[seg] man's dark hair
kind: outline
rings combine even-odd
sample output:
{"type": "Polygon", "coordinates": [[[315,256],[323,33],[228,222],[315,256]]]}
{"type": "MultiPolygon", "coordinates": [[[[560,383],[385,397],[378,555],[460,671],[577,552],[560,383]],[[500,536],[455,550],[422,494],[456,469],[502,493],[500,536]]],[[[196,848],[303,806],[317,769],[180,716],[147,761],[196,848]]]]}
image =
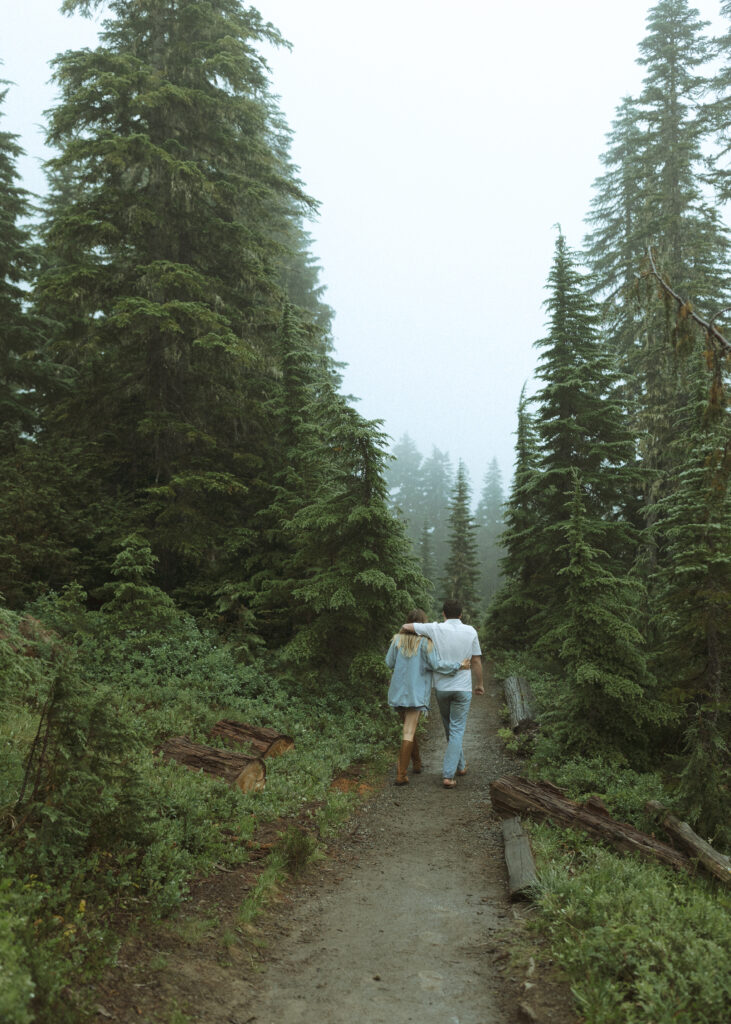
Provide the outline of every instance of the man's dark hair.
{"type": "Polygon", "coordinates": [[[457,599],[446,599],[443,605],[443,613],[447,619],[459,618],[462,613],[462,605],[457,599]]]}

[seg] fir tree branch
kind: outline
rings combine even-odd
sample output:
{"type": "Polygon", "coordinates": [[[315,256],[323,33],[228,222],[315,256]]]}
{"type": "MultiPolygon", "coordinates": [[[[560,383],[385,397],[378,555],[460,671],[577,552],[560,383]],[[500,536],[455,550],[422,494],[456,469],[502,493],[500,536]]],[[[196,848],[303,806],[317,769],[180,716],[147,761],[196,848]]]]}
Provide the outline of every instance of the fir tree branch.
{"type": "Polygon", "coordinates": [[[689,301],[685,300],[672,289],[667,281],[660,273],[656,265],[652,251],[652,247],[648,246],[647,252],[652,274],[658,281],[663,289],[677,304],[681,315],[690,317],[695,323],[703,329],[709,341],[718,352],[719,348],[726,356],[731,355],[731,344],[714,325],[713,320],[727,310],[721,310],[712,317],[710,321],[706,321],[696,314],[689,301]]]}

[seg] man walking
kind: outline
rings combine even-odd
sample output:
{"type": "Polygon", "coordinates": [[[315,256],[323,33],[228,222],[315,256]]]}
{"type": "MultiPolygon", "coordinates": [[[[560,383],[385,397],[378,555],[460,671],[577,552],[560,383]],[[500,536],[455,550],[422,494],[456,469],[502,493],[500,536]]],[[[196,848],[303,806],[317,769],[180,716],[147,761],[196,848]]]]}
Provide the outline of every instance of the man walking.
{"type": "Polygon", "coordinates": [[[443,722],[447,743],[443,766],[443,787],[452,789],[456,786],[455,776],[466,775],[467,767],[462,748],[464,732],[473,692],[478,695],[484,694],[480,645],[476,630],[461,621],[462,605],[454,599],[447,599],[443,606],[444,621],[428,623],[407,623],[402,626],[402,631],[424,635],[433,641],[437,655],[443,661],[459,662],[470,658],[470,670],[459,670],[454,676],[434,675],[437,702],[443,722]]]}

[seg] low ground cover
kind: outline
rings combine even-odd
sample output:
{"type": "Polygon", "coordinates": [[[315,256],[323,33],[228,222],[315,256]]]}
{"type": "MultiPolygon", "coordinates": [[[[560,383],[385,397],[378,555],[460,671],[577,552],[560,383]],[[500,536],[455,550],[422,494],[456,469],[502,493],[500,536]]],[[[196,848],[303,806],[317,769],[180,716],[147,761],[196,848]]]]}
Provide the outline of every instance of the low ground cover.
{"type": "MultiPolygon", "coordinates": [[[[694,877],[602,847],[581,833],[526,821],[539,874],[531,926],[541,937],[542,956],[548,956],[564,971],[571,985],[577,1008],[586,1024],[725,1024],[731,1000],[731,897],[715,882],[700,875],[694,877]]],[[[504,729],[500,734],[512,752],[527,758],[520,771],[532,778],[548,780],[561,787],[571,799],[582,800],[592,795],[599,796],[614,817],[653,834],[658,826],[645,810],[645,802],[652,799],[672,808],[673,796],[659,770],[636,770],[623,755],[564,756],[551,735],[550,725],[533,736],[518,745],[504,729]]],[[[540,703],[552,692],[551,682],[529,658],[513,657],[502,663],[501,672],[528,675],[540,703]]]]}
{"type": "MultiPolygon", "coordinates": [[[[225,646],[186,617],[170,613],[168,622],[149,628],[116,620],[113,615],[83,610],[83,595],[70,592],[36,606],[31,617],[0,610],[0,813],[3,819],[0,840],[0,960],[3,966],[0,1019],[17,1024],[48,1020],[79,1023],[86,1009],[76,999],[81,980],[98,972],[113,956],[120,937],[104,923],[110,914],[164,918],[182,904],[194,876],[244,863],[251,856],[250,841],[262,824],[294,817],[305,807],[314,807],[315,830],[326,831],[347,812],[352,796],[329,788],[333,776],[353,762],[370,758],[391,741],[391,724],[371,697],[303,693],[292,674],[271,655],[244,666],[225,646]],[[161,740],[180,733],[209,744],[208,729],[221,716],[272,726],[295,737],[295,750],[269,763],[266,789],[243,795],[220,782],[164,762],[152,752],[161,740]]],[[[291,871],[314,854],[316,841],[293,834],[285,836],[272,869],[291,871]]]]}

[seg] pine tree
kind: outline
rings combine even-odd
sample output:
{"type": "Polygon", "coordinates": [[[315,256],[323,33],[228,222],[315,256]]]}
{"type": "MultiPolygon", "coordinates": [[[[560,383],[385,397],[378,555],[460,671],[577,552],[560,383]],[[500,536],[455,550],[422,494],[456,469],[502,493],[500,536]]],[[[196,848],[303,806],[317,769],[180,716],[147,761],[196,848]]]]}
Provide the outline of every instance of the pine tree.
{"type": "Polygon", "coordinates": [[[556,649],[561,671],[547,702],[545,722],[563,757],[573,753],[592,755],[601,752],[610,756],[620,753],[633,764],[641,764],[647,745],[647,728],[667,718],[663,708],[650,694],[654,683],[648,672],[642,637],[636,626],[639,584],[636,580],[613,573],[610,559],[602,546],[607,537],[609,524],[588,512],[594,500],[584,488],[578,472],[573,469],[563,529],[564,541],[557,550],[563,564],[557,574],[562,584],[562,617],[544,639],[544,647],[556,649]]]}
{"type": "Polygon", "coordinates": [[[664,552],[663,566],[657,576],[660,645],[656,656],[658,676],[666,681],[666,700],[680,712],[679,744],[683,751],[679,782],[679,801],[689,821],[707,837],[716,834],[728,844],[731,716],[729,709],[729,678],[731,671],[731,493],[728,486],[731,467],[729,426],[727,413],[705,423],[697,403],[684,412],[691,425],[679,433],[689,451],[685,462],[677,473],[671,495],[660,500],[654,528],[664,552]],[[686,430],[693,436],[690,447],[685,442],[686,430]]]}
{"type": "Polygon", "coordinates": [[[454,475],[449,454],[433,446],[430,457],[425,458],[421,468],[423,496],[421,514],[429,523],[433,530],[432,537],[433,555],[438,575],[442,576],[449,551],[449,529],[448,525],[449,505],[453,487],[454,475]]]}
{"type": "Polygon", "coordinates": [[[613,369],[599,336],[597,310],[563,236],[559,235],[549,280],[550,292],[546,305],[550,315],[548,336],[536,344],[542,351],[537,375],[544,384],[538,394],[537,429],[540,447],[537,468],[541,479],[536,495],[536,516],[533,533],[538,569],[531,584],[535,592],[531,597],[540,610],[534,620],[535,636],[561,617],[561,602],[556,595],[557,553],[565,522],[565,497],[574,470],[580,473],[589,516],[606,521],[605,547],[617,566],[628,569],[634,558],[636,538],[621,513],[638,489],[634,458],[634,443],[627,430],[613,369]]]}
{"type": "Polygon", "coordinates": [[[283,653],[299,676],[303,675],[320,692],[325,684],[332,689],[347,687],[368,697],[383,680],[383,649],[389,635],[400,623],[409,608],[427,601],[427,584],[419,570],[402,525],[390,509],[384,475],[386,438],[377,422],[366,421],[340,398],[326,407],[328,435],[331,440],[333,461],[320,481],[310,502],[300,509],[286,526],[294,553],[291,565],[292,576],[300,581],[292,585],[292,612],[295,634],[283,653]]]}
{"type": "Polygon", "coordinates": [[[628,415],[636,417],[640,400],[641,379],[638,373],[639,341],[643,331],[643,301],[645,292],[638,289],[638,271],[644,259],[647,240],[642,227],[643,212],[646,204],[644,159],[646,134],[636,102],[627,96],[618,107],[617,115],[607,139],[608,147],[601,159],[607,170],[594,184],[595,192],[588,221],[593,228],[584,242],[593,273],[592,282],[595,292],[601,301],[600,310],[603,333],[622,371],[621,393],[628,415]]]}
{"type": "Polygon", "coordinates": [[[302,566],[291,531],[291,520],[301,508],[310,504],[332,469],[334,454],[330,426],[341,400],[336,393],[328,359],[318,354],[310,338],[307,324],[291,304],[284,311],[278,344],[281,375],[267,405],[268,430],[273,442],[271,463],[261,484],[262,506],[254,518],[258,540],[246,562],[245,584],[232,581],[224,593],[238,591],[241,603],[254,611],[263,637],[269,645],[280,645],[292,639],[294,591],[302,582],[302,566]]]}
{"type": "MultiPolygon", "coordinates": [[[[607,171],[597,184],[588,250],[603,301],[604,325],[623,380],[622,393],[631,429],[638,439],[643,468],[643,507],[651,528],[654,509],[673,471],[669,452],[678,450],[667,427],[675,409],[684,407],[691,398],[685,387],[683,364],[691,350],[690,333],[676,330],[676,320],[650,277],[638,281],[651,246],[660,269],[689,301],[716,309],[727,304],[728,280],[727,264],[728,236],[705,194],[704,148],[710,120],[697,116],[699,102],[708,85],[701,73],[710,52],[697,11],[684,0],[660,0],[647,15],[647,33],[640,45],[639,63],[646,69],[641,96],[623,100],[604,160],[607,171]]],[[[649,543],[643,555],[651,570],[660,553],[649,543]]]]}
{"type": "Polygon", "coordinates": [[[392,505],[403,520],[408,535],[416,551],[420,538],[419,532],[423,511],[424,491],[422,477],[422,466],[423,458],[410,436],[406,433],[393,448],[393,459],[387,467],[387,479],[392,505]]]}
{"type": "Polygon", "coordinates": [[[528,409],[529,403],[524,386],[521,392],[517,414],[515,469],[510,493],[505,509],[505,526],[500,538],[505,553],[500,563],[501,585],[489,607],[484,629],[488,648],[525,651],[532,635],[530,624],[539,609],[534,596],[533,580],[538,568],[535,534],[537,519],[537,498],[539,479],[537,470],[538,444],[534,420],[528,409]]]}
{"type": "MultiPolygon", "coordinates": [[[[38,383],[37,365],[29,356],[39,346],[33,323],[24,306],[25,295],[24,288],[32,277],[35,261],[29,229],[21,224],[30,214],[29,194],[18,185],[17,160],[22,154],[15,135],[0,131],[0,456],[13,451],[22,433],[32,430],[36,420],[34,390],[38,383]]],[[[0,108],[8,92],[0,89],[0,108]]]]}
{"type": "Polygon", "coordinates": [[[504,525],[504,498],[501,475],[497,460],[493,458],[485,475],[482,493],[475,514],[475,523],[479,527],[478,540],[478,560],[481,576],[481,600],[485,608],[499,588],[500,574],[499,564],[503,554],[500,538],[504,525]]]}
{"type": "Polygon", "coordinates": [[[433,552],[433,528],[424,520],[419,546],[419,556],[422,573],[428,584],[428,604],[425,609],[428,612],[436,613],[436,582],[438,574],[433,552]]]}
{"type": "Polygon", "coordinates": [[[171,598],[149,581],[154,573],[156,559],[151,550],[148,542],[141,536],[133,534],[125,538],[110,571],[115,580],[105,588],[109,598],[103,606],[103,612],[115,618],[117,628],[137,630],[145,633],[168,631],[179,622],[179,614],[171,598]]]}
{"type": "MultiPolygon", "coordinates": [[[[128,503],[115,537],[142,527],[159,559],[158,580],[195,609],[207,604],[214,589],[233,578],[260,496],[255,482],[267,462],[264,403],[275,386],[277,368],[271,356],[285,298],[282,285],[301,256],[301,216],[312,206],[286,163],[287,145],[257,45],[282,39],[253,9],[243,9],[236,0],[151,0],[146,5],[112,0],[98,49],[66,52],[54,64],[62,101],[50,116],[49,141],[60,154],[50,162],[51,190],[44,232],[47,260],[37,288],[37,308],[58,324],[50,351],[77,374],[73,392],[47,409],[46,432],[82,446],[103,495],[128,503]]],[[[101,576],[109,552],[101,550],[96,565],[101,576]]],[[[66,9],[97,7],[69,0],[66,9]]],[[[319,350],[328,345],[320,333],[319,350]]]]}
{"type": "Polygon", "coordinates": [[[471,492],[465,464],[459,461],[456,479],[450,500],[448,521],[450,549],[445,566],[445,573],[442,585],[443,597],[456,599],[462,605],[464,621],[469,621],[477,615],[479,603],[479,572],[476,534],[478,529],[474,522],[471,512],[471,492]]]}
{"type": "MultiPolygon", "coordinates": [[[[731,198],[731,168],[729,158],[731,151],[731,24],[728,30],[715,41],[716,51],[720,59],[720,66],[711,82],[711,89],[714,97],[703,109],[704,120],[715,137],[717,147],[712,158],[712,172],[711,179],[715,189],[718,203],[723,204],[731,198]]],[[[731,0],[725,0],[721,4],[721,14],[731,22],[731,0]]]]}

